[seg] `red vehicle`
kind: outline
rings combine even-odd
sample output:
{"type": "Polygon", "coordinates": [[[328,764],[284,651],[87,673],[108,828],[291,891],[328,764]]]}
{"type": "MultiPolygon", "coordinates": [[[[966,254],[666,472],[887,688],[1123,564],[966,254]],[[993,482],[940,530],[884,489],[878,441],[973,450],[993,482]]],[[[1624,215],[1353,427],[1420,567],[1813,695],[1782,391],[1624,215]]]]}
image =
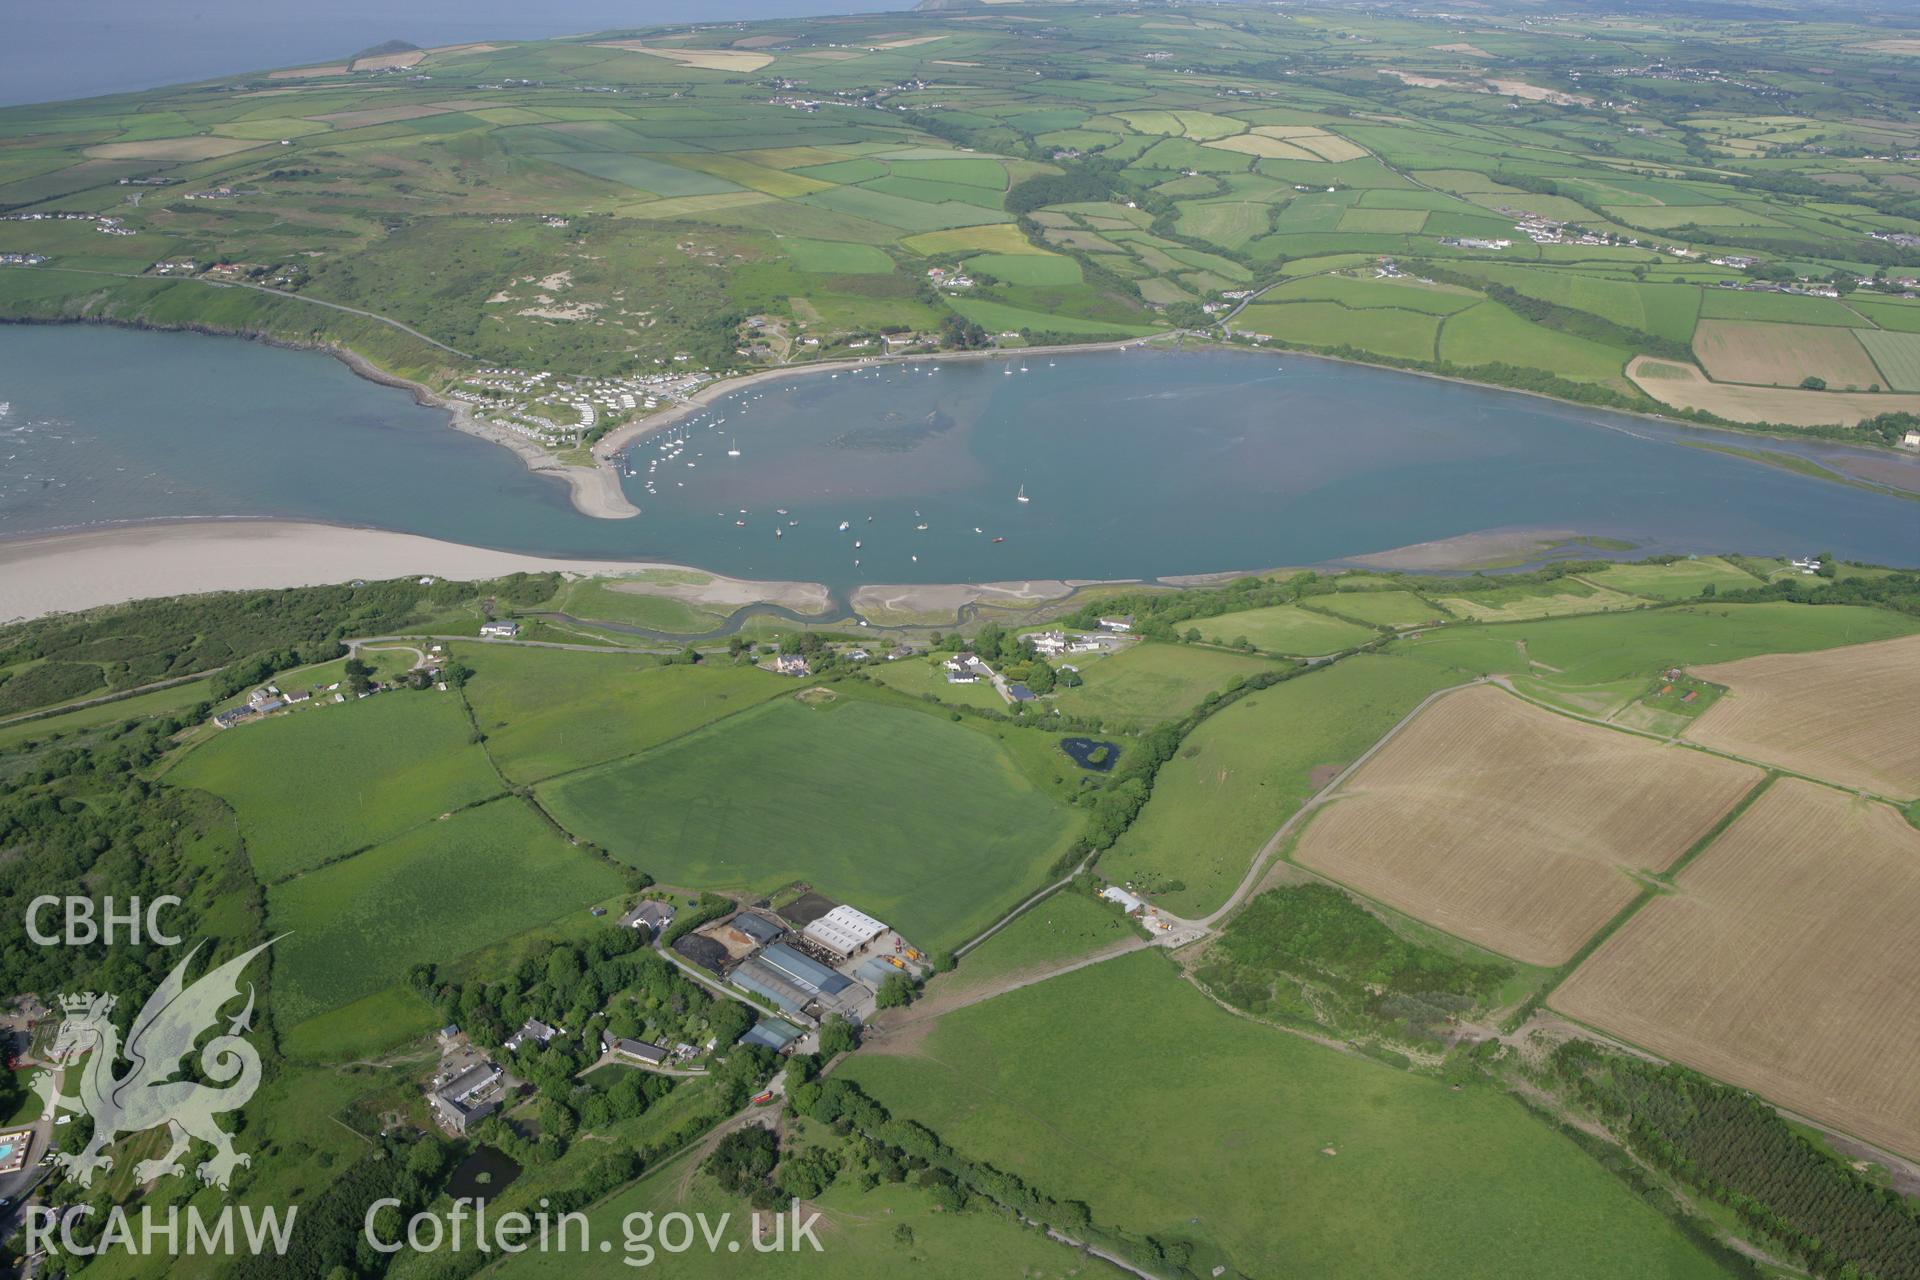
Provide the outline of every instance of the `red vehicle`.
{"type": "Polygon", "coordinates": [[[767,1090],[753,1097],[750,1101],[755,1105],[765,1105],[771,1102],[776,1096],[772,1090],[767,1090]]]}

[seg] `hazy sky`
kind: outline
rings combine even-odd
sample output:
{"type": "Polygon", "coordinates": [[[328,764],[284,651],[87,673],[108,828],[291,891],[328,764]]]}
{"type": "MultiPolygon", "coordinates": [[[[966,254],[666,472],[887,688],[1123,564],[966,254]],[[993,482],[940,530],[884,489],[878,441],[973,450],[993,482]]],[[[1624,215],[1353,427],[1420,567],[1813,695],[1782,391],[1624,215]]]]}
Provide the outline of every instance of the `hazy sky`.
{"type": "Polygon", "coordinates": [[[645,24],[896,10],[912,7],[914,0],[515,0],[348,0],[345,4],[299,0],[24,0],[0,6],[0,104],[37,102],[119,92],[342,56],[393,38],[424,46],[493,37],[534,38],[645,24]]]}

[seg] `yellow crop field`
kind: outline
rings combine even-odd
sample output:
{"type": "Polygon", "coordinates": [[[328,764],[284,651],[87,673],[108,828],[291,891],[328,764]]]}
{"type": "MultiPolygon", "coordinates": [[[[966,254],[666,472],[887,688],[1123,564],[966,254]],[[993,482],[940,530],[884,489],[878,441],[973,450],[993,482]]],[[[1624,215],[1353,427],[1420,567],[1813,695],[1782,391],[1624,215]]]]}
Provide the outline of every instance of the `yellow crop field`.
{"type": "Polygon", "coordinates": [[[1475,686],[1443,697],[1394,737],[1352,777],[1302,835],[1294,859],[1399,910],[1496,951],[1530,963],[1561,964],[1638,894],[1635,870],[1662,871],[1711,829],[1763,776],[1757,768],[1558,716],[1490,686],[1475,686]]]}
{"type": "Polygon", "coordinates": [[[1552,1006],[1663,1056],[1762,1094],[1772,1101],[1911,1156],[1920,1150],[1920,939],[1920,835],[1894,809],[1800,780],[1780,779],[1678,878],[1678,893],[1657,898],[1626,922],[1550,997],[1552,1006]]]}
{"type": "Polygon", "coordinates": [[[1318,161],[1321,157],[1286,140],[1251,133],[1207,142],[1202,144],[1210,148],[1237,152],[1267,158],[1318,161]]]}
{"type": "Polygon", "coordinates": [[[1296,139],[1300,145],[1315,152],[1323,159],[1330,162],[1343,162],[1362,158],[1370,154],[1365,148],[1337,135],[1323,133],[1314,135],[1302,136],[1296,139]]]}
{"type": "Polygon", "coordinates": [[[1709,375],[1719,381],[1798,387],[1808,375],[1823,379],[1829,388],[1867,390],[1886,381],[1851,329],[1835,325],[1802,325],[1732,320],[1708,319],[1700,321],[1693,338],[1694,352],[1709,375]]]}
{"type": "Polygon", "coordinates": [[[1660,402],[1680,409],[1702,409],[1736,421],[1804,426],[1832,425],[1853,426],[1863,419],[1887,412],[1920,413],[1920,395],[1787,389],[1711,382],[1696,368],[1641,356],[1628,363],[1627,375],[1642,390],[1660,402]]]}
{"type": "Polygon", "coordinates": [[[1789,655],[1769,655],[1691,669],[1693,675],[1731,690],[1697,719],[1686,736],[1704,745],[1822,779],[1909,801],[1920,796],[1920,634],[1836,649],[1789,655]]]}
{"type": "Polygon", "coordinates": [[[990,224],[929,232],[907,237],[901,241],[902,245],[917,254],[928,256],[957,253],[980,252],[1002,254],[1046,254],[1047,250],[1034,246],[1014,224],[990,224]]]}
{"type": "Polygon", "coordinates": [[[120,159],[193,161],[217,158],[263,145],[259,141],[212,136],[193,136],[104,144],[88,147],[85,152],[88,157],[98,159],[120,159]]]}
{"type": "Polygon", "coordinates": [[[735,49],[681,49],[652,46],[636,39],[599,42],[599,47],[615,48],[670,60],[692,68],[744,73],[752,73],[770,64],[774,59],[767,54],[735,49]]]}

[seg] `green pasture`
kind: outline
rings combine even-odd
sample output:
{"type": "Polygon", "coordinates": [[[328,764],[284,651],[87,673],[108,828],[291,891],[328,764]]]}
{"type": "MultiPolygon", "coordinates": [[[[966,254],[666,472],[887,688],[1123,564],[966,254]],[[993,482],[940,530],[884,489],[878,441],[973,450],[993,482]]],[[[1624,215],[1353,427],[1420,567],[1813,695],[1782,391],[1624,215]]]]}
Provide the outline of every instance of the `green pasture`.
{"type": "Polygon", "coordinates": [[[1375,638],[1375,631],[1293,605],[1277,605],[1220,615],[1200,621],[1197,625],[1204,639],[1217,644],[1236,644],[1243,638],[1255,648],[1272,653],[1296,656],[1317,656],[1332,653],[1375,638]]]}
{"type": "Polygon", "coordinates": [[[1649,678],[1668,667],[1725,662],[1760,654],[1804,652],[1896,637],[1920,630],[1920,620],[1873,607],[1815,606],[1769,602],[1749,604],[1701,603],[1658,609],[1546,619],[1515,624],[1454,627],[1395,642],[1392,650],[1415,663],[1441,671],[1450,682],[1494,674],[1514,675],[1527,693],[1590,714],[1605,714],[1639,696],[1649,678]]]}
{"type": "Polygon", "coordinates": [[[1920,391],[1920,332],[1894,332],[1861,329],[1856,331],[1857,336],[1885,377],[1887,386],[1897,391],[1920,391]]]}
{"type": "Polygon", "coordinates": [[[1717,591],[1742,590],[1758,585],[1757,578],[1718,557],[1677,560],[1669,564],[1617,565],[1581,576],[1588,581],[1617,591],[1664,600],[1675,600],[1696,597],[1709,585],[1717,591]]]}
{"type": "Polygon", "coordinates": [[[1245,875],[1257,851],[1318,787],[1378,740],[1428,694],[1468,678],[1431,665],[1385,655],[1357,655],[1241,698],[1204,720],[1157,775],[1152,797],[1128,832],[1101,860],[1101,870],[1110,880],[1135,882],[1175,913],[1198,917],[1220,906],[1245,875]],[[1311,776],[1317,768],[1327,771],[1317,784],[1311,776]]]}
{"type": "Polygon", "coordinates": [[[967,1156],[1016,1174],[1055,1198],[1084,1200],[1095,1223],[1191,1244],[1203,1275],[1210,1262],[1233,1273],[1448,1280],[1465,1275],[1608,1277],[1637,1274],[1704,1280],[1724,1273],[1667,1219],[1575,1145],[1500,1091],[1479,1085],[1458,1089],[1237,1018],[1212,1004],[1158,954],[1120,958],[948,1014],[913,1055],[858,1055],[842,1069],[896,1115],[919,1121],[967,1156]]]}
{"type": "Polygon", "coordinates": [[[1371,625],[1394,627],[1408,627],[1445,619],[1443,612],[1414,592],[1403,590],[1342,590],[1332,595],[1310,597],[1307,606],[1371,625]]]}
{"type": "Polygon", "coordinates": [[[1700,311],[1701,318],[1770,321],[1805,324],[1868,327],[1862,316],[1838,300],[1807,296],[1774,293],[1709,289],[1704,291],[1700,311]]]}
{"type": "Polygon", "coordinates": [[[1036,882],[1073,834],[1071,816],[995,740],[1024,731],[953,722],[938,713],[844,697],[821,706],[784,699],[642,756],[567,776],[540,787],[541,801],[568,830],[608,848],[614,856],[669,883],[768,891],[798,878],[885,921],[925,949],[947,949],[977,932],[1036,882]],[[846,803],[851,788],[862,802],[846,803]]]}
{"type": "Polygon", "coordinates": [[[963,958],[955,971],[939,978],[935,993],[978,989],[998,984],[1014,975],[1033,974],[1078,960],[1098,949],[1141,936],[1139,927],[1131,923],[1113,904],[1097,900],[1088,893],[1068,888],[1044,898],[963,958]]]}
{"type": "Polygon", "coordinates": [[[558,611],[586,620],[639,626],[673,635],[695,635],[717,630],[727,621],[728,611],[705,608],[668,596],[621,590],[618,583],[601,579],[583,579],[564,588],[555,605],[558,611]]]}
{"type": "Polygon", "coordinates": [[[211,681],[204,679],[189,682],[166,689],[126,697],[88,707],[0,724],[0,750],[29,741],[47,741],[64,735],[124,722],[179,715],[211,697],[211,681]]]}
{"type": "MultiPolygon", "coordinates": [[[[721,1246],[710,1252],[702,1242],[686,1252],[670,1254],[653,1245],[655,1263],[688,1280],[738,1276],[744,1267],[765,1280],[894,1280],[904,1271],[933,1276],[1004,1276],[1032,1280],[1068,1280],[1085,1275],[1086,1262],[1080,1254],[993,1211],[942,1212],[927,1190],[908,1184],[886,1183],[861,1191],[854,1172],[847,1171],[802,1214],[820,1213],[816,1231],[823,1251],[750,1252],[748,1207],[699,1170],[697,1153],[663,1165],[587,1211],[591,1238],[616,1242],[610,1254],[529,1251],[503,1260],[493,1272],[510,1280],[618,1277],[634,1275],[641,1253],[626,1254],[621,1243],[643,1214],[661,1221],[671,1214],[704,1214],[709,1225],[727,1221],[721,1246]]],[[[801,1128],[789,1121],[789,1143],[801,1128]]]]}
{"type": "Polygon", "coordinates": [[[274,1000],[277,1019],[289,1028],[403,981],[410,967],[423,963],[447,964],[470,951],[620,894],[626,880],[614,867],[571,845],[524,800],[505,798],[416,829],[384,845],[270,888],[268,895],[268,926],[287,936],[277,943],[274,1000]]]}
{"type": "Polygon", "coordinates": [[[1051,286],[1076,285],[1083,281],[1080,265],[1073,258],[1057,255],[1023,254],[985,254],[969,259],[965,265],[970,272],[989,274],[1011,285],[1051,286]]]}
{"type": "Polygon", "coordinates": [[[1267,335],[1283,344],[1317,348],[1347,347],[1405,359],[1432,361],[1441,321],[1425,312],[1383,307],[1352,309],[1335,302],[1289,302],[1276,304],[1262,303],[1249,306],[1234,320],[1233,327],[1267,335]]]}
{"type": "Polygon", "coordinates": [[[1077,667],[1084,683],[1077,688],[1057,687],[1053,700],[1068,714],[1097,717],[1112,727],[1141,728],[1185,716],[1206,697],[1273,665],[1262,659],[1175,644],[1143,642],[1111,655],[1067,655],[1058,661],[1077,667]]]}
{"type": "Polygon", "coordinates": [[[464,689],[490,753],[507,778],[525,784],[647,750],[794,689],[791,681],[754,668],[717,663],[663,665],[651,657],[503,646],[462,646],[459,655],[476,673],[464,689]]]}
{"type": "Polygon", "coordinates": [[[1619,382],[1630,352],[1534,324],[1500,304],[1489,301],[1447,318],[1439,336],[1439,357],[1444,361],[1464,365],[1497,362],[1535,367],[1569,379],[1584,381],[1619,382]]]}
{"type": "Polygon", "coordinates": [[[305,708],[222,731],[190,753],[168,776],[171,784],[210,790],[234,808],[256,875],[268,882],[309,870],[501,793],[506,789],[476,743],[457,694],[397,690],[335,705],[317,696],[305,708]]]}
{"type": "Polygon", "coordinates": [[[949,704],[999,711],[1005,711],[1006,703],[990,683],[953,684],[948,681],[943,661],[918,657],[911,657],[888,662],[869,663],[867,669],[870,678],[888,688],[918,698],[932,697],[949,704]]]}

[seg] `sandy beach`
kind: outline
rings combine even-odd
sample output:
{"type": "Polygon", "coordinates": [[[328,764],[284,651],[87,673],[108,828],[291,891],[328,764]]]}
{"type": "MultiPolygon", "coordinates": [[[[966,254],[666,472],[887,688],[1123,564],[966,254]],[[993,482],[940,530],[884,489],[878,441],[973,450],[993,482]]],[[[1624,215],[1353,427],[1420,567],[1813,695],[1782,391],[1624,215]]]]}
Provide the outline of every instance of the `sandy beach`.
{"type": "Polygon", "coordinates": [[[1556,547],[1583,537],[1577,531],[1540,529],[1477,532],[1349,558],[1343,564],[1392,571],[1424,571],[1462,570],[1536,559],[1556,547]]]}
{"type": "Polygon", "coordinates": [[[419,575],[473,581],[511,573],[556,571],[572,575],[640,575],[664,569],[677,572],[620,584],[626,589],[730,608],[763,601],[801,610],[828,606],[827,588],[812,583],[755,583],[656,563],[557,559],[486,549],[407,534],[302,521],[197,521],[91,529],[0,543],[0,624],[153,597],[221,591],[305,586],[419,575]]]}

